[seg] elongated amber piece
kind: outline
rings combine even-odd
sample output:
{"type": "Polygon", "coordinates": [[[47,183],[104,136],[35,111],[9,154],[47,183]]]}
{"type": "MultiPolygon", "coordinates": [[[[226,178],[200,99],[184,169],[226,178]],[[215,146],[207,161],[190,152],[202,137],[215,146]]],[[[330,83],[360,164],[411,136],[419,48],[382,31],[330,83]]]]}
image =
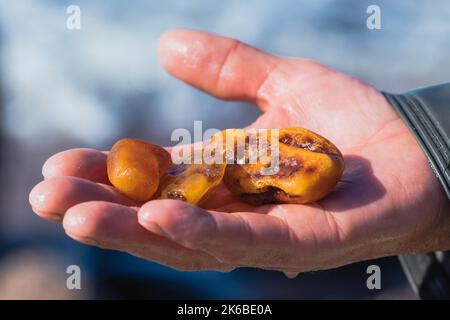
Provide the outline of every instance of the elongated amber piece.
{"type": "Polygon", "coordinates": [[[162,183],[160,199],[175,199],[187,202],[192,204],[196,204],[203,200],[213,188],[220,184],[224,176],[226,164],[224,163],[216,163],[208,164],[204,163],[200,164],[192,164],[188,163],[175,165],[168,170],[167,174],[162,183]]]}

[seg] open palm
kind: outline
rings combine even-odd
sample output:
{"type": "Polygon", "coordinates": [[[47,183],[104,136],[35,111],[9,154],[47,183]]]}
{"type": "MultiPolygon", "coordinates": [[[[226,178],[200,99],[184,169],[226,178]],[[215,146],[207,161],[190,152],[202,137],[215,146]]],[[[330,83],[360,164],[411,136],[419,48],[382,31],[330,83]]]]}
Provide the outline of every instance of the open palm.
{"type": "Polygon", "coordinates": [[[305,205],[269,205],[254,207],[242,203],[222,187],[217,188],[202,208],[173,200],[154,200],[141,205],[124,197],[108,184],[105,153],[90,149],[74,149],[57,154],[47,161],[43,170],[45,180],[37,185],[30,194],[30,201],[35,212],[46,219],[61,220],[68,235],[81,242],[123,251],[182,270],[229,270],[242,266],[284,271],[289,274],[304,271],[330,268],[357,261],[401,253],[443,249],[448,235],[448,224],[440,213],[449,208],[444,195],[423,153],[411,134],[379,91],[355,79],[308,60],[281,58],[264,53],[235,40],[192,31],[178,30],[166,33],[160,41],[159,52],[162,64],[174,76],[221,99],[252,101],[265,112],[250,126],[260,128],[305,127],[325,136],[336,144],[345,157],[346,168],[342,179],[332,193],[319,202],[305,205]]]}

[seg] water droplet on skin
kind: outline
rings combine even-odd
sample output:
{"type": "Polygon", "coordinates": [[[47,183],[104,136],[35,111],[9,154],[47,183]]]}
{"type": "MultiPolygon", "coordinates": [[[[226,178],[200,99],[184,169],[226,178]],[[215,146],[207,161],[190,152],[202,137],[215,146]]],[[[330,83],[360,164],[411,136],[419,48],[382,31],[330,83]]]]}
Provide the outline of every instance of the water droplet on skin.
{"type": "Polygon", "coordinates": [[[290,279],[292,279],[296,278],[299,274],[299,272],[283,272],[286,277],[290,279]]]}

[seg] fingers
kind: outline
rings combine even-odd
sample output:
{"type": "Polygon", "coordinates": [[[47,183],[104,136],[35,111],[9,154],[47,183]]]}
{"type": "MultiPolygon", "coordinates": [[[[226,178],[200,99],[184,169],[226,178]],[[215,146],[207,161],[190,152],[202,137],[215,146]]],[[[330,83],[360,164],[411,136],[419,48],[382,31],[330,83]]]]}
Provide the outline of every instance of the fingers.
{"type": "Polygon", "coordinates": [[[45,178],[51,178],[63,176],[72,176],[81,178],[96,182],[110,184],[107,176],[106,161],[107,155],[100,151],[93,149],[81,148],[79,149],[72,149],[55,154],[46,161],[43,167],[42,173],[45,178]]]}
{"type": "Polygon", "coordinates": [[[229,100],[243,100],[256,102],[259,88],[281,59],[272,55],[265,53],[233,39],[196,31],[182,30],[172,30],[164,34],[160,41],[158,49],[161,62],[165,69],[175,77],[216,97],[229,100]]]}
{"type": "Polygon", "coordinates": [[[251,212],[242,212],[228,213],[213,211],[208,211],[179,201],[169,200],[157,200],[146,203],[140,210],[138,214],[139,223],[147,229],[191,249],[200,250],[208,253],[224,263],[241,266],[255,267],[273,270],[281,270],[287,272],[298,272],[325,269],[339,266],[355,260],[355,246],[361,245],[350,242],[351,230],[342,221],[338,221],[330,214],[322,210],[320,206],[286,205],[278,205],[261,207],[261,213],[251,212]]]}
{"type": "Polygon", "coordinates": [[[146,203],[140,210],[138,216],[139,221],[147,230],[165,237],[184,246],[192,249],[204,251],[214,256],[221,262],[246,266],[253,266],[263,268],[285,270],[294,265],[294,250],[301,250],[301,247],[287,224],[281,219],[277,217],[250,212],[234,213],[234,214],[209,211],[178,201],[170,200],[157,200],[146,203]]]}
{"type": "Polygon", "coordinates": [[[138,223],[137,216],[137,209],[128,207],[122,205],[105,202],[94,201],[80,204],[70,208],[64,218],[63,225],[67,234],[78,241],[104,248],[125,251],[137,256],[154,261],[181,270],[231,270],[230,266],[223,264],[204,252],[188,249],[165,238],[149,232],[138,223]]]}
{"type": "Polygon", "coordinates": [[[110,186],[95,183],[87,180],[74,177],[57,177],[45,180],[36,185],[30,193],[29,201],[34,211],[42,217],[51,220],[60,220],[66,211],[71,207],[79,203],[96,200],[103,201],[114,202],[129,206],[137,205],[137,203],[118,193],[115,189],[110,186]]]}

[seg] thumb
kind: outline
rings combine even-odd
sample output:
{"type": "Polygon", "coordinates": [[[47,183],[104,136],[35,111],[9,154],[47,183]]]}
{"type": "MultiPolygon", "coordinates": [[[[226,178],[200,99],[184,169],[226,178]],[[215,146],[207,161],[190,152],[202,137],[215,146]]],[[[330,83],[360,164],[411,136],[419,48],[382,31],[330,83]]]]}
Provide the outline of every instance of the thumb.
{"type": "Polygon", "coordinates": [[[253,102],[258,102],[258,90],[268,77],[271,72],[282,59],[249,46],[237,40],[201,32],[180,29],[166,32],[160,39],[158,50],[161,63],[166,70],[177,78],[216,97],[227,100],[241,100],[253,102]]]}

